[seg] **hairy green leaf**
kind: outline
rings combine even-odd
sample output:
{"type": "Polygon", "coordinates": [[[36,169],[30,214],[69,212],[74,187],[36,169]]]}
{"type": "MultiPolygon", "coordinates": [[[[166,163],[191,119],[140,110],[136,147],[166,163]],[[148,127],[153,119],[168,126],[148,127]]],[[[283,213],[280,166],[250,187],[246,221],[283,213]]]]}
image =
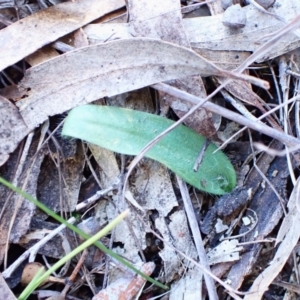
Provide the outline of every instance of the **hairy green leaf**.
{"type": "MultiPolygon", "coordinates": [[[[81,139],[119,153],[131,155],[136,155],[153,139],[159,134],[172,125],[174,122],[168,119],[155,115],[147,113],[123,108],[92,105],[86,105],[72,109],[65,121],[62,133],[65,136],[69,136],[81,139]]],[[[182,125],[180,125],[164,137],[146,153],[146,156],[163,164],[177,174],[188,183],[199,189],[209,193],[220,195],[230,192],[236,186],[236,175],[233,167],[226,155],[220,151],[213,153],[216,148],[215,144],[210,143],[206,149],[198,171],[193,170],[195,162],[201,150],[204,146],[206,139],[192,130],[182,125]]]]}

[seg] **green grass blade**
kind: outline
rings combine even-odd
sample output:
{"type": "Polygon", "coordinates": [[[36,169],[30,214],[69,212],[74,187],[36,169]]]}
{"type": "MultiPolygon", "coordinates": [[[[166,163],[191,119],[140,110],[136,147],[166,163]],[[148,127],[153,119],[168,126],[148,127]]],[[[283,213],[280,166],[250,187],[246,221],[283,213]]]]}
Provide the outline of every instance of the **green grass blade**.
{"type": "MultiPolygon", "coordinates": [[[[101,238],[106,235],[119,223],[128,215],[129,211],[129,210],[123,212],[100,231],[96,234],[87,240],[65,256],[57,262],[43,274],[34,277],[32,281],[19,297],[18,300],[26,300],[31,293],[45,280],[55,271],[69,260],[79,253],[96,242],[101,238]]],[[[40,273],[40,269],[38,273],[40,273]]]]}
{"type": "MultiPolygon", "coordinates": [[[[85,233],[75,226],[69,223],[36,199],[4,179],[0,176],[0,183],[14,191],[22,196],[29,201],[35,204],[39,208],[56,220],[62,224],[65,224],[68,228],[76,233],[85,239],[89,239],[91,237],[85,233]]],[[[148,281],[163,289],[168,289],[168,287],[164,285],[150,277],[144,274],[127,261],[106,247],[98,241],[94,242],[94,244],[97,247],[102,251],[115,259],[133,271],[141,276],[148,281]]]]}

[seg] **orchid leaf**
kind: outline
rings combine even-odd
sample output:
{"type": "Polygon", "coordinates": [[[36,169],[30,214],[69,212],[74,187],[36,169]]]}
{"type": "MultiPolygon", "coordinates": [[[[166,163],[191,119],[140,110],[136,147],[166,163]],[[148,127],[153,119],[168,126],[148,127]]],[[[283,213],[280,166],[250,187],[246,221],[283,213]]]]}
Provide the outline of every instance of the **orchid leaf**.
{"type": "MultiPolygon", "coordinates": [[[[116,107],[92,105],[86,105],[77,107],[71,110],[65,121],[62,132],[62,136],[68,136],[81,139],[119,153],[130,155],[136,155],[152,140],[159,134],[172,125],[174,122],[168,119],[155,115],[139,111],[116,107]]],[[[220,151],[213,153],[216,149],[215,145],[211,143],[205,149],[201,163],[197,171],[194,171],[194,165],[198,156],[206,142],[206,138],[185,126],[181,124],[164,137],[146,153],[146,156],[163,164],[191,185],[205,192],[220,195],[230,192],[236,186],[236,176],[235,171],[231,163],[225,154],[220,151]]]]}

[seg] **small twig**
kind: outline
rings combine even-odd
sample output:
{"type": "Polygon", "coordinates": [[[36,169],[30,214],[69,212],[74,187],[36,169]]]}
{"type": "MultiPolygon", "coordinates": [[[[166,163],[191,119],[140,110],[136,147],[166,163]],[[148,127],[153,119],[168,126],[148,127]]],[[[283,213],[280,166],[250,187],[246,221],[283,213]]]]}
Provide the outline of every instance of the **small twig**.
{"type": "Polygon", "coordinates": [[[206,138],[205,141],[201,148],[194,165],[193,169],[196,173],[197,172],[201,164],[204,157],[204,154],[209,144],[209,142],[206,138]]]}
{"type": "MultiPolygon", "coordinates": [[[[69,278],[69,279],[62,292],[61,291],[61,296],[64,297],[66,297],[66,295],[72,285],[73,284],[80,269],[84,263],[88,255],[88,251],[89,250],[85,249],[84,250],[72,273],[69,278]]],[[[94,294],[95,296],[95,293],[94,294]]]]}
{"type": "MultiPolygon", "coordinates": [[[[274,138],[289,146],[300,145],[300,141],[296,138],[292,136],[286,134],[268,126],[262,123],[252,121],[239,114],[210,102],[205,102],[209,99],[202,99],[173,87],[169,86],[165,84],[160,83],[151,86],[156,89],[164,92],[176,97],[187,101],[194,104],[198,104],[193,108],[202,106],[212,112],[220,115],[226,118],[234,121],[262,133],[274,138]]],[[[215,95],[215,92],[219,92],[223,88],[225,83],[224,83],[218,87],[213,94],[209,96],[210,98],[215,95]]],[[[178,125],[177,122],[173,125],[172,129],[178,125]]],[[[264,117],[270,114],[270,112],[263,115],[264,117]]],[[[193,109],[192,113],[195,111],[193,109]]],[[[166,130],[163,134],[167,132],[166,130]]]]}
{"type": "Polygon", "coordinates": [[[99,187],[101,188],[101,183],[91,163],[89,158],[87,157],[86,150],[84,146],[84,143],[82,143],[83,152],[85,157],[85,159],[92,174],[99,187]]]}
{"type": "Polygon", "coordinates": [[[72,46],[60,41],[57,41],[50,45],[55,49],[58,50],[64,53],[71,51],[76,50],[76,48],[72,46]]]}
{"type": "Polygon", "coordinates": [[[276,239],[274,238],[268,238],[270,239],[254,240],[256,241],[242,242],[238,243],[237,246],[242,246],[255,244],[262,243],[272,243],[276,242],[276,239]]]}
{"type": "MultiPolygon", "coordinates": [[[[274,108],[264,114],[258,118],[256,119],[259,120],[260,120],[271,114],[288,104],[299,100],[300,99],[300,95],[297,95],[289,100],[285,103],[282,103],[278,105],[274,108]]],[[[233,139],[240,134],[250,126],[246,126],[242,128],[229,138],[219,147],[214,151],[214,153],[222,149],[233,139]]],[[[300,144],[298,143],[297,145],[290,147],[290,153],[292,148],[293,150],[291,151],[295,151],[299,149],[300,149],[300,144]]],[[[262,149],[265,150],[265,149],[266,148],[262,149]]]]}
{"type": "Polygon", "coordinates": [[[76,206],[76,211],[79,211],[93,204],[99,199],[107,194],[111,191],[115,189],[115,186],[113,185],[108,188],[103,190],[101,190],[97,191],[94,195],[87,199],[77,205],[76,206]]]}
{"type": "Polygon", "coordinates": [[[292,71],[291,70],[290,68],[286,70],[286,74],[291,75],[297,78],[300,78],[300,74],[292,71]]]}
{"type": "MultiPolygon", "coordinates": [[[[296,135],[299,140],[300,137],[300,118],[299,114],[300,108],[299,102],[298,100],[295,104],[295,121],[296,135]]],[[[296,93],[299,94],[300,84],[300,80],[297,80],[297,84],[296,93]]]]}
{"type": "Polygon", "coordinates": [[[220,239],[220,241],[224,240],[225,239],[230,239],[235,238],[230,236],[235,228],[236,228],[241,220],[244,214],[247,209],[246,205],[239,214],[237,218],[231,223],[229,227],[226,231],[226,233],[225,231],[226,237],[222,236],[220,239]]]}
{"type": "MultiPolygon", "coordinates": [[[[198,255],[201,265],[210,271],[210,268],[206,253],[203,244],[197,220],[194,211],[188,191],[186,184],[182,179],[176,176],[179,187],[184,204],[185,209],[194,240],[198,255]]],[[[213,278],[208,274],[204,273],[205,282],[207,287],[209,298],[213,300],[218,298],[217,292],[213,278]]]]}
{"type": "Polygon", "coordinates": [[[284,213],[285,215],[287,214],[285,206],[285,201],[277,191],[273,184],[271,182],[267,177],[260,169],[257,165],[256,161],[256,157],[254,153],[253,143],[252,138],[252,136],[249,130],[249,137],[251,150],[253,154],[253,164],[257,172],[258,172],[265,182],[269,183],[268,184],[275,194],[280,202],[281,205],[284,213]]]}
{"type": "MultiPolygon", "coordinates": [[[[267,153],[270,155],[274,156],[278,156],[281,157],[286,156],[286,149],[282,150],[278,150],[270,148],[267,146],[263,144],[258,142],[254,142],[253,144],[257,150],[266,152],[267,153]]],[[[299,150],[300,149],[300,145],[298,146],[288,148],[288,152],[291,153],[292,153],[299,150]]]]}
{"type": "MultiPolygon", "coordinates": [[[[35,256],[39,249],[60,232],[66,228],[66,225],[62,224],[55,229],[50,232],[49,234],[39,241],[33,246],[27,250],[12,264],[5,270],[2,274],[4,278],[9,278],[15,270],[23,261],[29,257],[31,257],[35,256]]],[[[73,217],[66,221],[71,224],[72,224],[77,220],[73,217]]]]}
{"type": "MultiPolygon", "coordinates": [[[[284,288],[295,293],[300,294],[300,289],[299,284],[294,284],[282,281],[280,281],[276,280],[271,283],[271,284],[279,286],[284,288]]],[[[298,269],[298,266],[297,267],[298,269]]]]}
{"type": "MultiPolygon", "coordinates": [[[[279,61],[279,67],[280,81],[283,97],[283,103],[286,103],[288,99],[289,95],[290,78],[289,74],[288,77],[285,72],[285,71],[289,66],[287,65],[286,58],[282,56],[279,61]]],[[[293,183],[294,187],[296,183],[296,179],[292,166],[291,158],[287,146],[285,146],[286,151],[286,155],[288,167],[292,183],[293,183]]],[[[289,131],[288,116],[289,116],[288,111],[288,107],[287,103],[284,107],[283,122],[284,131],[287,135],[289,131]]]]}
{"type": "MultiPolygon", "coordinates": [[[[7,234],[7,238],[5,246],[5,248],[4,269],[8,268],[7,267],[7,262],[8,252],[10,237],[14,223],[15,221],[20,208],[21,208],[23,201],[23,197],[19,194],[18,197],[15,203],[15,208],[10,220],[9,226],[7,234]]],[[[34,134],[34,132],[31,132],[28,136],[25,144],[21,159],[20,162],[22,166],[28,154],[31,146],[34,134]]],[[[24,190],[28,183],[29,177],[29,171],[23,183],[22,188],[24,190]]],[[[33,166],[33,162],[32,161],[31,167],[33,166]]]]}
{"type": "Polygon", "coordinates": [[[250,120],[252,120],[255,122],[257,122],[258,121],[256,117],[247,110],[247,109],[242,102],[236,99],[230,95],[227,91],[223,90],[222,89],[221,93],[225,100],[231,104],[234,107],[243,115],[250,120]]]}
{"type": "MultiPolygon", "coordinates": [[[[274,81],[277,96],[279,104],[281,105],[283,103],[281,95],[280,90],[277,79],[276,75],[272,66],[270,66],[271,73],[273,78],[273,83],[274,81]]],[[[279,111],[279,117],[282,125],[283,121],[283,105],[282,107],[279,111]]]]}

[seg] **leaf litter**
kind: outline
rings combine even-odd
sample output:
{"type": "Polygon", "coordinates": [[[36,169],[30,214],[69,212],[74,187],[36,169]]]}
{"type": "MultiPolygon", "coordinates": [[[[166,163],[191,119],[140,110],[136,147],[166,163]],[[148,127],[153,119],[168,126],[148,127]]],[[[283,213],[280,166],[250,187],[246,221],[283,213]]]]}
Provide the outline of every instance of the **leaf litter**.
{"type": "MultiPolygon", "coordinates": [[[[182,18],[182,12],[193,5],[181,7],[179,1],[127,1],[127,22],[121,9],[126,6],[124,1],[96,1],[76,0],[49,6],[40,0],[30,16],[24,13],[29,6],[21,4],[20,12],[0,6],[0,66],[2,70],[0,88],[0,175],[44,201],[67,218],[69,213],[87,205],[87,212],[81,211],[83,219],[90,217],[97,228],[103,226],[114,217],[123,206],[129,206],[132,211],[130,218],[119,226],[103,242],[138,266],[151,263],[145,272],[170,286],[170,298],[204,299],[208,294],[211,299],[224,299],[228,294],[235,299],[240,299],[240,292],[252,291],[245,298],[258,299],[271,296],[284,298],[298,290],[289,291],[289,286],[282,281],[283,277],[298,285],[291,264],[298,254],[292,251],[299,239],[295,219],[300,214],[297,208],[298,176],[299,155],[295,151],[299,145],[299,105],[297,101],[272,114],[265,124],[258,124],[257,117],[298,94],[299,81],[299,21],[300,8],[298,1],[278,0],[265,12],[252,3],[242,6],[247,21],[242,29],[229,29],[222,24],[223,10],[218,1],[197,7],[196,12],[204,13],[205,17],[182,18]],[[147,159],[142,160],[131,175],[128,184],[127,203],[122,196],[122,184],[133,157],[118,155],[93,145],[83,146],[77,141],[62,140],[55,129],[64,117],[63,113],[76,106],[97,101],[98,105],[109,104],[154,113],[173,119],[181,118],[193,105],[183,100],[193,95],[203,99],[218,87],[226,89],[229,95],[218,109],[219,126],[214,123],[211,102],[184,123],[217,143],[227,142],[222,134],[230,124],[226,118],[256,130],[261,128],[264,135],[241,133],[237,141],[230,143],[225,150],[238,172],[248,166],[249,173],[244,180],[239,180],[242,188],[251,189],[251,197],[236,193],[217,200],[189,187],[192,215],[181,199],[186,198],[172,174],[164,167],[147,159]],[[211,271],[224,281],[219,287],[209,278],[205,251],[210,258],[217,252],[211,271]],[[288,157],[275,157],[276,151],[282,151],[282,141],[286,146],[286,153],[292,145],[294,153],[288,157]],[[272,152],[256,153],[251,139],[255,142],[267,145],[272,152]],[[245,74],[239,76],[234,70],[240,65],[245,67],[247,62],[252,64],[245,74]],[[193,218],[201,228],[206,225],[205,235],[194,231],[193,218]],[[223,232],[216,232],[217,217],[225,224],[223,232]],[[231,114],[232,106],[237,107],[244,118],[231,114]],[[192,262],[199,258],[206,270],[200,269],[192,262]],[[270,86],[268,93],[252,84],[270,86]],[[241,219],[247,216],[251,224],[242,226],[241,219]],[[204,252],[195,249],[194,243],[203,245],[204,252]],[[240,154],[245,147],[251,150],[247,155],[240,154]],[[282,28],[286,28],[281,38],[277,37],[282,28]],[[282,224],[278,234],[276,228],[282,219],[282,224]],[[274,141],[266,136],[276,137],[279,141],[274,141]],[[272,243],[277,234],[277,246],[272,243]],[[223,242],[231,236],[232,242],[223,242]],[[249,274],[256,280],[249,281],[249,274]],[[179,93],[176,88],[187,93],[179,93]]],[[[12,252],[26,235],[36,232],[35,238],[42,240],[45,227],[50,232],[58,226],[20,197],[1,187],[0,240],[0,259],[3,276],[16,296],[18,279],[17,269],[5,274],[5,268],[16,260],[12,252]]],[[[69,291],[79,299],[103,299],[97,292],[100,286],[106,287],[108,299],[123,299],[125,292],[131,300],[142,289],[147,296],[160,295],[160,289],[147,289],[147,284],[116,262],[91,247],[82,271],[91,289],[81,286],[78,291],[69,291]],[[118,286],[119,281],[126,278],[127,283],[118,286]]],[[[76,240],[69,231],[62,231],[64,238],[55,241],[62,244],[67,242],[75,248],[76,240]]],[[[42,246],[37,253],[51,257],[51,247],[58,247],[49,241],[48,250],[42,246]]],[[[67,248],[60,246],[55,258],[63,256],[67,248]]],[[[0,288],[7,294],[7,287],[2,279],[0,288]]],[[[66,274],[70,275],[73,268],[66,266],[66,274]]]]}

